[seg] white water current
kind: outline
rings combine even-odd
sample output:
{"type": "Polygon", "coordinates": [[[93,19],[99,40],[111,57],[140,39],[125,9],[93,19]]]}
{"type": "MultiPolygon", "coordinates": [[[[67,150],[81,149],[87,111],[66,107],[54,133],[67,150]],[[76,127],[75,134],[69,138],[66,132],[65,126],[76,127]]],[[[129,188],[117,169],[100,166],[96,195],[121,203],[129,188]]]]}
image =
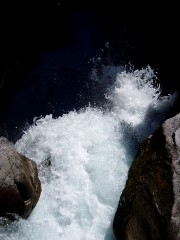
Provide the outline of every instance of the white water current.
{"type": "Polygon", "coordinates": [[[79,111],[72,111],[54,119],[51,114],[41,118],[34,118],[34,124],[25,131],[21,139],[16,142],[15,147],[20,152],[37,163],[39,168],[39,175],[42,185],[42,192],[38,203],[30,216],[27,220],[20,220],[5,227],[0,227],[0,239],[7,240],[95,240],[113,240],[112,223],[121,193],[125,184],[129,167],[138,149],[140,142],[155,130],[161,124],[165,117],[166,112],[171,108],[175,97],[172,95],[162,97],[160,86],[154,83],[155,76],[153,71],[149,66],[147,68],[128,72],[124,71],[118,73],[111,88],[106,93],[106,98],[109,103],[108,108],[94,108],[90,106],[79,111]],[[51,162],[51,166],[45,166],[41,163],[47,159],[51,162]]]}

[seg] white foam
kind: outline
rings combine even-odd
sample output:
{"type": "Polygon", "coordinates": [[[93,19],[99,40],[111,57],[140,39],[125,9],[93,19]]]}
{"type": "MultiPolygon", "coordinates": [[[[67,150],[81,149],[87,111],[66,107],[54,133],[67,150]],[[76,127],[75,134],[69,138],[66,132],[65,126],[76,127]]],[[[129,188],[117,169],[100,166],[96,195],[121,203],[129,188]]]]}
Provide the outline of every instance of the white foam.
{"type": "Polygon", "coordinates": [[[42,193],[38,203],[28,220],[20,220],[19,223],[15,223],[4,233],[1,229],[0,234],[4,240],[13,239],[28,240],[55,240],[59,239],[64,240],[68,240],[73,237],[74,240],[110,240],[114,239],[111,228],[111,225],[118,202],[126,180],[129,164],[132,160],[137,149],[131,151],[134,146],[133,141],[137,141],[137,136],[146,135],[156,127],[161,122],[157,117],[156,113],[168,110],[164,107],[170,100],[164,99],[160,99],[160,88],[153,85],[152,80],[154,76],[152,71],[149,67],[146,69],[128,73],[122,72],[118,75],[115,83],[111,90],[107,95],[107,99],[112,103],[112,108],[105,111],[97,108],[93,108],[89,107],[78,112],[73,111],[53,120],[52,114],[40,119],[35,119],[35,123],[26,131],[21,139],[15,145],[18,151],[30,158],[36,161],[39,167],[39,174],[42,184],[42,193]],[[41,162],[47,158],[51,158],[52,166],[48,167],[42,167],[41,162]],[[151,113],[148,118],[155,124],[149,128],[146,121],[149,109],[151,109],[151,113]],[[149,130],[144,131],[145,125],[149,130]]]}
{"type": "Polygon", "coordinates": [[[116,114],[120,120],[128,124],[132,125],[136,129],[137,133],[145,137],[154,131],[166,117],[165,113],[171,108],[174,103],[176,96],[176,92],[172,95],[164,96],[161,95],[161,88],[156,76],[154,72],[149,65],[147,67],[140,70],[131,71],[129,72],[123,71],[117,74],[116,82],[112,91],[112,88],[105,98],[111,101],[112,105],[111,111],[116,114]]]}

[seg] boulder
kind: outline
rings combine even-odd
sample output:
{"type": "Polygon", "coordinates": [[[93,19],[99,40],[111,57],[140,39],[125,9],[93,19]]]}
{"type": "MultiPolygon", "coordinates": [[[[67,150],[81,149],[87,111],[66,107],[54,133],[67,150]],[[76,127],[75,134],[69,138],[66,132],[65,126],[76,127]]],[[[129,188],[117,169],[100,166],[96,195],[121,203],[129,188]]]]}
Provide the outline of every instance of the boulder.
{"type": "Polygon", "coordinates": [[[9,216],[14,214],[26,219],[30,214],[36,205],[39,199],[41,192],[41,185],[40,181],[38,177],[38,173],[37,166],[35,162],[31,160],[17,152],[13,144],[8,141],[5,137],[0,137],[0,217],[9,216]]]}
{"type": "Polygon", "coordinates": [[[165,121],[160,128],[159,128],[144,141],[131,166],[128,174],[128,178],[124,189],[121,195],[118,207],[114,217],[113,226],[114,233],[117,240],[137,240],[144,240],[148,239],[157,240],[161,239],[166,240],[180,239],[180,114],[179,114],[165,121]]]}

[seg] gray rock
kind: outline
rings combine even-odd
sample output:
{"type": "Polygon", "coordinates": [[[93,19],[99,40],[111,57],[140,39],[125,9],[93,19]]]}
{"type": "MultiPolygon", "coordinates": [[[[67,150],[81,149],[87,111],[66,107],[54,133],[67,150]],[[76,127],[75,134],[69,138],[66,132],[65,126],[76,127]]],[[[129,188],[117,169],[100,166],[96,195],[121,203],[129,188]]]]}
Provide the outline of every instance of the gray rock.
{"type": "Polygon", "coordinates": [[[145,140],[135,158],[129,171],[126,185],[121,195],[118,207],[114,218],[113,229],[117,240],[121,239],[132,240],[144,240],[148,239],[153,240],[167,239],[169,240],[180,239],[180,235],[179,231],[180,227],[180,113],[174,117],[167,120],[163,123],[161,127],[145,140]]]}
{"type": "Polygon", "coordinates": [[[9,142],[6,138],[0,137],[0,217],[7,216],[13,214],[17,214],[23,218],[27,218],[36,205],[39,199],[41,192],[41,184],[38,175],[37,166],[35,162],[29,159],[17,152],[13,144],[9,142]]]}

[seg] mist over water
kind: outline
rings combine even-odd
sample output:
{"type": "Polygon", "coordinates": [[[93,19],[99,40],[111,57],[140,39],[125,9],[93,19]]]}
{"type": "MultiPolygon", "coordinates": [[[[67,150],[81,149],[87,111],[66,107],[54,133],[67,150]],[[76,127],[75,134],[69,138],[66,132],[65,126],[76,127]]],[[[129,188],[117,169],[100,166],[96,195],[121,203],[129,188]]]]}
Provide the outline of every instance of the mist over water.
{"type": "Polygon", "coordinates": [[[41,118],[34,118],[34,123],[15,144],[17,150],[37,163],[39,170],[39,175],[42,185],[42,193],[39,201],[28,220],[22,220],[13,223],[5,228],[0,226],[0,237],[5,240],[43,240],[56,239],[68,240],[72,238],[75,240],[114,240],[111,226],[120,195],[124,187],[127,177],[128,170],[141,142],[159,126],[165,118],[175,99],[175,94],[170,96],[162,96],[160,86],[157,81],[155,73],[149,66],[146,69],[127,71],[120,67],[104,67],[100,73],[94,68],[90,77],[95,81],[107,80],[107,87],[104,93],[105,95],[106,103],[98,107],[86,107],[78,111],[73,111],[53,119],[52,114],[41,118]],[[43,161],[48,161],[52,164],[46,167],[43,161]]]}

